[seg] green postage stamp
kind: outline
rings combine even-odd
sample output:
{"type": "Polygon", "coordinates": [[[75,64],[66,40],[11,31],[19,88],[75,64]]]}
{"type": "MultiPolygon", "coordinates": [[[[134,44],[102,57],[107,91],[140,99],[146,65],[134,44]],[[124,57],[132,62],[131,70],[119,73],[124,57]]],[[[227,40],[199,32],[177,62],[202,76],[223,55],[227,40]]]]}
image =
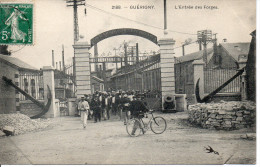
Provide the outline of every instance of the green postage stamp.
{"type": "Polygon", "coordinates": [[[33,4],[10,4],[0,3],[0,44],[33,44],[33,4]]]}

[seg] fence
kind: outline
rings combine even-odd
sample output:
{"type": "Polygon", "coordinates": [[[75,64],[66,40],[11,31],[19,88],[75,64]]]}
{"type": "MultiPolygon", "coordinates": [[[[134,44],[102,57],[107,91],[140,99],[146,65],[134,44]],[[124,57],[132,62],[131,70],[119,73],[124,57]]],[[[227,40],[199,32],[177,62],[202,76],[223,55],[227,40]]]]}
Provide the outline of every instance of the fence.
{"type": "MultiPolygon", "coordinates": [[[[44,98],[43,81],[43,77],[41,73],[39,72],[26,72],[24,73],[20,73],[19,76],[19,87],[26,92],[36,99],[39,100],[45,99],[44,98]]],[[[19,95],[19,100],[22,101],[27,100],[27,99],[24,95],[20,94],[19,95]]]]}
{"type": "MultiPolygon", "coordinates": [[[[215,69],[207,68],[209,69],[204,69],[204,87],[205,93],[209,93],[215,90],[216,89],[228,80],[237,73],[237,69],[231,69],[233,68],[225,69],[215,69]]],[[[220,93],[235,93],[240,92],[240,77],[238,77],[235,79],[220,91],[220,93]]]]}
{"type": "Polygon", "coordinates": [[[60,116],[68,116],[69,114],[67,105],[67,101],[60,101],[59,104],[60,116]]]}

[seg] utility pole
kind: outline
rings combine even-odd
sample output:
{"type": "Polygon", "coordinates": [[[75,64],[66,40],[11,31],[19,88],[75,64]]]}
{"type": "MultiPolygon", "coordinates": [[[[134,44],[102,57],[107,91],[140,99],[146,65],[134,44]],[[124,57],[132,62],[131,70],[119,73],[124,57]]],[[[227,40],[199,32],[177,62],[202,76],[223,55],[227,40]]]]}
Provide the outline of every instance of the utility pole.
{"type": "Polygon", "coordinates": [[[201,52],[202,49],[202,45],[201,41],[198,41],[199,45],[199,49],[201,52]]]}
{"type": "Polygon", "coordinates": [[[102,77],[104,81],[104,90],[107,90],[107,84],[106,71],[106,65],[105,62],[103,62],[102,66],[103,64],[102,77]]]}
{"type": "Polygon", "coordinates": [[[121,51],[120,56],[121,68],[122,70],[123,63],[122,56],[123,58],[123,53],[121,51]]]}
{"type": "Polygon", "coordinates": [[[136,43],[136,63],[140,62],[139,61],[139,54],[138,43],[136,43]]]}
{"type": "Polygon", "coordinates": [[[79,33],[78,20],[78,15],[77,10],[78,6],[85,5],[85,0],[67,0],[67,7],[73,6],[71,7],[73,7],[74,15],[74,44],[75,44],[77,40],[78,42],[79,37],[79,33]]]}
{"type": "Polygon", "coordinates": [[[125,60],[124,61],[126,67],[128,65],[127,56],[127,45],[128,44],[124,43],[124,47],[125,55],[125,60]]]}
{"type": "Polygon", "coordinates": [[[114,48],[113,50],[115,51],[115,55],[116,65],[116,70],[118,70],[117,59],[116,51],[119,49],[114,48]]]}
{"type": "Polygon", "coordinates": [[[204,48],[203,57],[203,61],[205,64],[205,68],[207,68],[207,44],[210,42],[212,42],[212,31],[210,30],[201,30],[203,31],[198,31],[197,34],[198,42],[201,42],[202,43],[204,48]]]}
{"type": "Polygon", "coordinates": [[[164,0],[164,28],[165,32],[167,28],[167,9],[166,0],[164,0]]]}
{"type": "Polygon", "coordinates": [[[96,71],[97,73],[98,69],[98,62],[97,64],[98,58],[98,48],[96,43],[94,46],[94,56],[95,60],[94,67],[94,71],[96,71]]]}
{"type": "MultiPolygon", "coordinates": [[[[77,10],[78,6],[85,5],[85,0],[66,0],[67,6],[68,7],[72,6],[73,7],[74,15],[73,20],[74,18],[74,44],[78,41],[79,37],[79,33],[78,20],[78,14],[77,10]]],[[[73,65],[73,80],[75,84],[76,73],[75,66],[75,51],[74,49],[73,65]]],[[[85,10],[85,16],[86,14],[86,8],[85,10]]],[[[75,91],[75,86],[74,88],[74,93],[75,91]]]]}

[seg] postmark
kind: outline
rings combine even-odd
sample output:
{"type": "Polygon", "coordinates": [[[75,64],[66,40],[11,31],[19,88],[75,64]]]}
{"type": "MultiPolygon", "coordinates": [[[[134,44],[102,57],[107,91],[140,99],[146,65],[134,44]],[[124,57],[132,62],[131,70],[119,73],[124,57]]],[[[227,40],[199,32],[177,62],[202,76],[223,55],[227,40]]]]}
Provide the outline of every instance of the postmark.
{"type": "Polygon", "coordinates": [[[12,44],[16,45],[27,44],[33,44],[33,15],[33,11],[34,7],[33,4],[13,3],[4,3],[0,4],[0,44],[12,44]]]}

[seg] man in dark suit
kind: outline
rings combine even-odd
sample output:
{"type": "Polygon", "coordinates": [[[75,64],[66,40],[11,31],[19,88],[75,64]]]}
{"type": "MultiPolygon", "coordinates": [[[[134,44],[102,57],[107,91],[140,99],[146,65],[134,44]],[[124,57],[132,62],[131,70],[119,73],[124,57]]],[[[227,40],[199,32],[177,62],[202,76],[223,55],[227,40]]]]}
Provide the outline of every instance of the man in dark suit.
{"type": "MultiPolygon", "coordinates": [[[[130,102],[129,110],[130,110],[132,117],[139,119],[141,123],[141,120],[144,116],[145,112],[148,112],[149,110],[146,106],[141,99],[141,96],[139,95],[137,95],[133,97],[133,101],[130,102]]],[[[132,135],[134,135],[136,130],[138,126],[141,128],[143,133],[145,133],[144,127],[137,122],[135,122],[134,125],[132,132],[132,135]]]]}
{"type": "Polygon", "coordinates": [[[101,120],[101,109],[99,99],[98,100],[99,96],[98,95],[94,95],[90,104],[91,111],[92,109],[94,113],[93,112],[94,116],[94,120],[95,124],[99,119],[99,123],[101,120]]]}

